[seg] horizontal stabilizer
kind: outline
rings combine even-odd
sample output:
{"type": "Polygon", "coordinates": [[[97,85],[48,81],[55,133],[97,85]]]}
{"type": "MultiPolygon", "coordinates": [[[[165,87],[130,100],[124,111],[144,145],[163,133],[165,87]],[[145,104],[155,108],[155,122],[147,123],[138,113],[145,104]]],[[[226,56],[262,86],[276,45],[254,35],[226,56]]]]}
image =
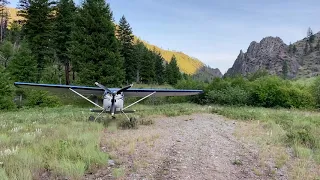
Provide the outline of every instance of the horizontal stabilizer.
{"type": "MultiPolygon", "coordinates": [[[[100,113],[103,111],[99,109],[90,109],[91,112],[95,112],[100,113]]],[[[136,111],[134,110],[123,110],[124,113],[133,113],[136,111]]],[[[123,112],[120,111],[116,111],[115,114],[119,114],[123,112]]],[[[104,113],[111,113],[109,111],[105,111],[104,113]]]]}

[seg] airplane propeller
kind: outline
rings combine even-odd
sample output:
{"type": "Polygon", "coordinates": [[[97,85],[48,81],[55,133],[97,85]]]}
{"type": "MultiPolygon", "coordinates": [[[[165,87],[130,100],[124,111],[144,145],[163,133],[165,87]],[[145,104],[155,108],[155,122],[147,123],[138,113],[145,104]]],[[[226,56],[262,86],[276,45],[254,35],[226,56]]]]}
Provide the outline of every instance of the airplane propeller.
{"type": "Polygon", "coordinates": [[[112,94],[111,90],[110,90],[106,87],[101,84],[100,84],[97,82],[95,82],[95,86],[96,85],[99,87],[112,94]]]}
{"type": "Polygon", "coordinates": [[[124,91],[132,87],[134,85],[132,84],[131,84],[118,90],[118,91],[113,92],[103,85],[97,82],[95,82],[95,86],[96,85],[101,88],[103,89],[114,96],[117,94],[119,94],[124,91]]]}
{"type": "Polygon", "coordinates": [[[131,84],[127,86],[122,88],[115,93],[118,94],[119,94],[124,91],[132,87],[134,85],[132,84],[131,84]]]}
{"type": "MultiPolygon", "coordinates": [[[[105,90],[105,92],[110,93],[112,95],[111,106],[111,113],[113,116],[116,110],[116,108],[114,104],[115,102],[115,97],[118,93],[119,94],[124,91],[132,87],[134,85],[132,84],[131,84],[127,86],[122,88],[117,91],[112,92],[112,91],[103,85],[97,82],[95,82],[95,86],[96,85],[101,88],[105,90]]],[[[103,112],[105,111],[103,110],[98,116],[103,112]]]]}

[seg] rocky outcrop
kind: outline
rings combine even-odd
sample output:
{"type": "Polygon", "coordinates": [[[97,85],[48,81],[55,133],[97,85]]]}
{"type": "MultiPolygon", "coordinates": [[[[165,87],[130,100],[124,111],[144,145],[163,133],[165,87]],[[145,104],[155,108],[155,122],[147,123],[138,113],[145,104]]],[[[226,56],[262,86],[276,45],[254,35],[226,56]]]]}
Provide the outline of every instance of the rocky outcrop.
{"type": "Polygon", "coordinates": [[[297,52],[293,53],[294,57],[298,60],[298,62],[301,66],[298,72],[297,77],[309,77],[316,76],[320,75],[320,32],[319,32],[314,35],[314,39],[312,43],[308,42],[306,37],[305,38],[294,43],[292,44],[296,47],[296,51],[297,52]]]}
{"type": "Polygon", "coordinates": [[[289,54],[289,49],[287,45],[278,37],[265,37],[258,43],[254,41],[250,43],[246,53],[242,52],[242,49],[240,52],[232,67],[227,71],[226,76],[234,75],[238,74],[245,75],[256,72],[258,70],[263,70],[261,69],[267,70],[270,74],[281,75],[283,74],[283,70],[286,65],[287,72],[287,77],[295,77],[298,71],[301,66],[298,62],[296,57],[290,53],[289,54]]]}
{"type": "Polygon", "coordinates": [[[194,79],[201,81],[205,81],[209,82],[210,81],[214,78],[217,77],[221,77],[223,76],[221,72],[218,68],[212,68],[208,66],[204,66],[198,70],[193,76],[194,79]]]}

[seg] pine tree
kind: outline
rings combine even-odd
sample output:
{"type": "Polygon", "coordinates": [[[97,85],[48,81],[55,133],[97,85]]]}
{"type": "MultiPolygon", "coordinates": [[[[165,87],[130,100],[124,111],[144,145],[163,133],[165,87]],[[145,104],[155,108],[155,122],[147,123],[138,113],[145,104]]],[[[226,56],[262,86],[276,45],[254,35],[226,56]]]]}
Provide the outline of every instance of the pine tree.
{"type": "Polygon", "coordinates": [[[175,80],[174,84],[176,84],[179,79],[180,81],[181,77],[181,73],[177,63],[177,61],[175,57],[176,56],[173,56],[170,62],[171,67],[173,72],[174,80],[175,78],[174,82],[175,80]]]}
{"type": "Polygon", "coordinates": [[[25,19],[23,27],[23,33],[28,42],[30,48],[37,61],[37,83],[41,78],[42,73],[46,65],[50,62],[49,59],[53,57],[53,16],[53,8],[54,2],[50,0],[35,0],[31,1],[27,0],[20,0],[19,6],[20,12],[19,10],[18,15],[23,17],[25,19]]]}
{"type": "Polygon", "coordinates": [[[125,79],[130,83],[134,81],[136,76],[137,63],[137,59],[134,59],[133,51],[133,43],[134,37],[130,25],[127,21],[125,17],[126,16],[122,16],[119,22],[119,25],[117,31],[117,36],[121,45],[120,50],[121,54],[124,59],[125,69],[125,79]]]}
{"type": "Polygon", "coordinates": [[[311,35],[313,35],[313,32],[310,27],[309,27],[307,31],[307,38],[310,38],[311,35]]]}
{"type": "Polygon", "coordinates": [[[19,45],[19,44],[21,37],[21,26],[16,22],[12,22],[10,25],[10,29],[7,30],[6,40],[10,41],[12,44],[13,42],[14,48],[19,45]]]}
{"type": "Polygon", "coordinates": [[[167,78],[167,82],[172,85],[174,85],[178,82],[177,81],[181,79],[181,74],[179,68],[177,64],[177,61],[174,55],[173,55],[169,64],[167,65],[166,70],[167,78]]]}
{"type": "Polygon", "coordinates": [[[304,50],[304,51],[305,56],[308,52],[308,42],[306,42],[304,50]]]}
{"type": "Polygon", "coordinates": [[[70,84],[70,54],[69,50],[68,50],[71,44],[71,36],[72,30],[74,26],[74,16],[76,9],[73,0],[60,0],[60,1],[57,6],[57,13],[55,21],[55,43],[57,56],[60,62],[64,65],[65,75],[65,82],[67,85],[70,84]]]}
{"type": "Polygon", "coordinates": [[[309,26],[307,33],[307,38],[309,43],[313,43],[313,42],[315,38],[314,34],[313,33],[313,32],[309,26]]]}
{"type": "Polygon", "coordinates": [[[13,57],[11,61],[8,66],[8,70],[14,81],[32,82],[36,81],[37,75],[36,77],[37,67],[37,63],[35,59],[32,55],[32,53],[28,46],[27,42],[22,42],[17,52],[13,57]]]}
{"type": "Polygon", "coordinates": [[[165,82],[169,84],[170,84],[170,83],[172,80],[171,81],[172,75],[171,69],[168,62],[165,62],[165,82]]]}
{"type": "Polygon", "coordinates": [[[153,53],[155,54],[155,69],[156,79],[157,83],[161,85],[162,84],[165,82],[165,70],[163,65],[164,61],[164,60],[160,53],[158,51],[158,53],[154,51],[153,53]]]}
{"type": "Polygon", "coordinates": [[[5,110],[11,109],[15,107],[15,105],[13,102],[13,96],[14,90],[12,86],[13,83],[11,81],[9,76],[6,72],[4,68],[0,64],[0,110],[6,109],[5,110]]]}
{"type": "Polygon", "coordinates": [[[309,42],[312,43],[313,43],[315,39],[315,35],[313,34],[312,34],[309,39],[309,42]]]}
{"type": "Polygon", "coordinates": [[[293,45],[292,51],[294,52],[292,53],[296,53],[297,51],[296,45],[293,45]]]}
{"type": "Polygon", "coordinates": [[[11,3],[8,2],[10,1],[4,0],[0,0],[0,42],[3,42],[4,38],[6,33],[5,33],[7,29],[8,17],[9,17],[8,13],[7,8],[6,6],[11,3]]]}
{"type": "Polygon", "coordinates": [[[6,68],[9,61],[12,57],[14,54],[14,49],[13,44],[9,41],[4,41],[2,45],[0,47],[0,55],[2,56],[0,56],[3,66],[6,68]]]}
{"type": "Polygon", "coordinates": [[[135,72],[135,78],[137,83],[139,83],[141,80],[140,74],[141,74],[142,63],[141,62],[145,53],[147,52],[147,48],[145,46],[142,42],[138,40],[136,44],[133,45],[133,58],[137,63],[136,62],[135,72]]]}
{"type": "Polygon", "coordinates": [[[142,82],[147,84],[154,83],[155,81],[155,75],[156,77],[155,70],[155,56],[152,51],[151,51],[146,48],[142,56],[142,58],[140,64],[140,77],[142,82]]]}
{"type": "Polygon", "coordinates": [[[112,21],[112,13],[108,3],[107,5],[104,0],[88,0],[83,3],[83,7],[79,9],[79,12],[75,19],[75,28],[72,34],[72,41],[73,39],[71,50],[72,57],[71,61],[75,69],[78,73],[79,82],[84,85],[91,85],[96,81],[97,81],[108,86],[120,86],[124,80],[124,76],[123,59],[120,54],[118,41],[115,35],[115,27],[112,21]]]}
{"type": "Polygon", "coordinates": [[[187,80],[191,80],[192,78],[192,76],[185,73],[182,73],[181,77],[183,77],[180,79],[187,80]]]}
{"type": "Polygon", "coordinates": [[[284,60],[283,64],[282,69],[283,78],[286,79],[287,79],[288,73],[288,67],[287,60],[284,60]]]}

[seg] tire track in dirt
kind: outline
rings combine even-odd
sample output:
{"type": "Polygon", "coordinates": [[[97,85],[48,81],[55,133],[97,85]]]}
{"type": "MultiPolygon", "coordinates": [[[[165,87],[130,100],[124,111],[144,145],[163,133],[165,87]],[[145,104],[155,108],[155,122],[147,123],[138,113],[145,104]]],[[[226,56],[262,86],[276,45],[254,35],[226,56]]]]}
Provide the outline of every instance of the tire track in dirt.
{"type": "MultiPolygon", "coordinates": [[[[105,132],[105,140],[102,144],[106,151],[116,155],[117,159],[126,170],[125,175],[120,179],[224,179],[271,179],[267,171],[259,167],[258,156],[258,150],[240,142],[233,136],[233,132],[236,126],[235,121],[227,120],[220,116],[212,114],[193,114],[193,115],[173,117],[160,117],[154,118],[155,123],[151,126],[141,126],[136,130],[121,130],[111,133],[105,132]],[[114,144],[113,140],[117,140],[121,145],[114,147],[110,144],[114,144]],[[256,175],[254,170],[259,170],[262,174],[256,175]],[[132,146],[129,145],[134,142],[134,152],[132,153],[132,146]],[[131,151],[128,151],[128,146],[131,147],[131,151]],[[120,141],[124,141],[123,145],[120,141]]],[[[108,176],[99,176],[99,179],[110,179],[110,172],[108,176]]],[[[87,179],[97,179],[97,176],[92,176],[87,179]]]]}

